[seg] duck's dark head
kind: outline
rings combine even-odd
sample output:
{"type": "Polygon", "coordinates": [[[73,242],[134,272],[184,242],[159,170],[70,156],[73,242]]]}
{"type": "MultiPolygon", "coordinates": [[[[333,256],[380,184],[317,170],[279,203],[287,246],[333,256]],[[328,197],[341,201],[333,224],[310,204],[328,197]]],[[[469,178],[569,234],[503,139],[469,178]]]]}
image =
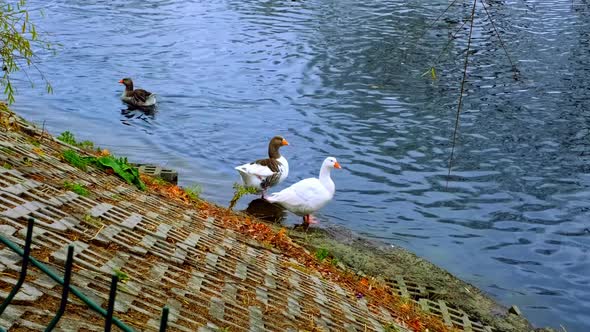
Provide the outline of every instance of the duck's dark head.
{"type": "Polygon", "coordinates": [[[126,88],[126,90],[133,90],[133,81],[129,78],[124,78],[119,81],[120,84],[124,84],[126,88]]]}
{"type": "Polygon", "coordinates": [[[269,143],[269,157],[272,158],[280,158],[279,148],[285,145],[289,145],[289,144],[286,139],[285,139],[281,136],[274,136],[269,143]]]}

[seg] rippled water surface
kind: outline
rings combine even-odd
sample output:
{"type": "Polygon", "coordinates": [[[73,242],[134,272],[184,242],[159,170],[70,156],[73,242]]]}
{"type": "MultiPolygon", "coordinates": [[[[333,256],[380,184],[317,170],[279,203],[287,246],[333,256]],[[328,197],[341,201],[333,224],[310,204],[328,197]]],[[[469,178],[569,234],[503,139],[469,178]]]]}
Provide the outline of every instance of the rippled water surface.
{"type": "Polygon", "coordinates": [[[56,55],[40,54],[38,65],[52,83],[55,93],[39,97],[39,89],[30,89],[22,76],[15,110],[56,134],[66,129],[135,161],[150,161],[178,169],[182,185],[201,183],[206,197],[225,205],[230,200],[233,183],[239,180],[233,166],[265,156],[268,139],[280,133],[292,144],[282,149],[292,168],[287,184],[316,174],[325,155],[335,155],[346,169],[333,173],[337,188],[335,200],[317,215],[324,222],[338,223],[371,237],[410,249],[487,291],[504,304],[517,304],[536,325],[566,326],[569,331],[590,331],[590,204],[590,7],[581,0],[505,1],[491,0],[485,3],[520,74],[517,81],[481,4],[477,6],[468,78],[453,170],[447,186],[447,166],[469,24],[462,25],[471,10],[470,2],[456,2],[436,24],[431,24],[450,2],[446,1],[354,1],[350,0],[208,1],[163,0],[159,1],[35,1],[31,4],[44,8],[45,18],[36,18],[41,28],[51,34],[48,39],[62,43],[56,55]],[[159,110],[155,115],[121,111],[119,78],[131,76],[138,86],[159,94],[159,110]],[[435,62],[439,78],[434,81],[422,74],[435,62]]]}

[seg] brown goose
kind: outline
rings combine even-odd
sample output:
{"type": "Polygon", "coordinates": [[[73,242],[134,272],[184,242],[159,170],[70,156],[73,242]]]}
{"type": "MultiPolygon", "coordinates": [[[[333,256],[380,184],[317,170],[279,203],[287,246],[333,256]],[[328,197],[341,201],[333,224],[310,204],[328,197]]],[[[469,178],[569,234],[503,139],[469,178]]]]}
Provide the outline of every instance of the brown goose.
{"type": "Polygon", "coordinates": [[[289,166],[285,157],[280,154],[279,149],[281,146],[288,145],[288,143],[282,136],[275,136],[270,140],[268,150],[269,158],[256,160],[256,161],[239,166],[235,168],[240,174],[245,185],[251,187],[255,188],[262,192],[263,197],[267,189],[283,181],[288,176],[289,166]]]}
{"type": "Polygon", "coordinates": [[[118,82],[125,85],[125,90],[121,96],[121,100],[126,103],[134,106],[143,107],[148,107],[156,105],[156,96],[152,93],[142,89],[134,89],[133,82],[130,78],[123,78],[118,82]]]}

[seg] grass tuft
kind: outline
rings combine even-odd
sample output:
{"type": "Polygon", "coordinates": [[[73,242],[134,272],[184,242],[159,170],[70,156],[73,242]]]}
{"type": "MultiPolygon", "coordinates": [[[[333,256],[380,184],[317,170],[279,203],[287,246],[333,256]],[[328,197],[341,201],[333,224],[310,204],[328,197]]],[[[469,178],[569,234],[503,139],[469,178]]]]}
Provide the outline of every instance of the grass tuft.
{"type": "Polygon", "coordinates": [[[83,157],[79,155],[76,151],[69,149],[71,150],[66,150],[62,152],[62,158],[70,164],[75,167],[80,169],[86,172],[89,161],[83,157]]]}
{"type": "Polygon", "coordinates": [[[231,211],[239,199],[243,196],[247,194],[257,194],[258,192],[257,188],[252,187],[244,186],[238,183],[234,183],[233,187],[234,189],[234,195],[228,207],[231,211]]]}
{"type": "Polygon", "coordinates": [[[384,332],[401,332],[400,328],[398,326],[393,323],[389,323],[389,324],[383,327],[384,332]]]}
{"type": "Polygon", "coordinates": [[[136,185],[140,190],[145,191],[146,189],[145,183],[141,180],[138,169],[136,167],[129,165],[127,158],[116,158],[110,154],[106,156],[96,157],[87,157],[91,162],[97,166],[102,169],[112,169],[116,174],[127,182],[127,183],[136,185]]]}
{"type": "Polygon", "coordinates": [[[183,188],[184,191],[191,200],[198,200],[200,199],[200,195],[202,191],[202,187],[199,185],[194,185],[192,186],[183,188]]]}
{"type": "Polygon", "coordinates": [[[57,138],[59,140],[63,142],[71,145],[76,146],[77,142],[75,139],[74,135],[70,132],[68,131],[64,131],[66,132],[62,132],[57,138]]]}
{"type": "Polygon", "coordinates": [[[330,255],[328,250],[325,248],[320,248],[316,250],[315,255],[316,259],[321,262],[325,260],[330,255]]]}
{"type": "Polygon", "coordinates": [[[152,177],[151,179],[153,184],[162,186],[170,184],[169,182],[165,180],[160,177],[152,177]]]}
{"type": "Polygon", "coordinates": [[[88,164],[92,164],[101,169],[105,170],[110,169],[120,177],[126,181],[127,183],[136,185],[141,190],[145,190],[146,186],[141,179],[137,168],[129,164],[127,158],[117,158],[111,155],[106,155],[97,157],[95,156],[81,156],[75,151],[70,149],[62,152],[62,158],[72,165],[86,172],[88,164]]]}
{"type": "Polygon", "coordinates": [[[94,217],[89,214],[85,214],[83,217],[83,220],[87,223],[95,227],[100,227],[104,225],[103,221],[99,218],[94,217]]]}
{"type": "Polygon", "coordinates": [[[113,268],[113,274],[116,275],[119,281],[125,283],[130,280],[130,278],[128,274],[123,271],[119,269],[113,268]]]}
{"type": "Polygon", "coordinates": [[[65,181],[64,184],[64,188],[73,192],[77,193],[78,195],[86,197],[90,195],[90,192],[84,185],[73,182],[65,181]]]}
{"type": "Polygon", "coordinates": [[[84,150],[93,151],[95,148],[94,143],[88,140],[83,141],[79,142],[75,139],[75,137],[71,132],[67,131],[66,131],[60,134],[57,138],[59,140],[70,145],[75,146],[84,150]]]}

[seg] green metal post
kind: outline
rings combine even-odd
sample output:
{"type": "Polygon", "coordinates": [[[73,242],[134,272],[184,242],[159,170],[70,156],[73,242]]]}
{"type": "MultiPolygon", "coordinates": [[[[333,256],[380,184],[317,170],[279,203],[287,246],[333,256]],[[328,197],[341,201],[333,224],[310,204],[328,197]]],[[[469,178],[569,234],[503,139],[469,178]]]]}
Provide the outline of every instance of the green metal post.
{"type": "Polygon", "coordinates": [[[32,235],[34,224],[34,219],[29,217],[28,221],[27,232],[26,236],[24,252],[22,255],[23,258],[21,270],[19,278],[16,284],[7,297],[0,306],[0,317],[4,311],[21,287],[25,280],[27,272],[27,269],[30,257],[30,251],[32,239],[32,235]]]}
{"type": "MultiPolygon", "coordinates": [[[[101,306],[94,302],[86,296],[79,290],[75,286],[70,286],[70,292],[80,299],[82,301],[92,310],[96,312],[105,317],[107,313],[101,306]]],[[[50,277],[55,281],[63,286],[64,280],[62,279],[45,265],[41,263],[32,257],[30,257],[30,263],[34,266],[38,268],[43,272],[50,277]]],[[[4,244],[12,250],[22,256],[25,254],[21,248],[17,245],[0,234],[0,242],[4,244]]],[[[125,332],[134,332],[134,330],[115,317],[113,317],[112,320],[115,325],[125,332]]]]}
{"type": "Polygon", "coordinates": [[[117,289],[118,277],[117,275],[112,275],[111,281],[111,285],[110,290],[108,302],[107,313],[105,319],[105,327],[104,331],[106,332],[110,332],[111,330],[113,315],[115,301],[116,293],[117,289]]]}
{"type": "Polygon", "coordinates": [[[44,332],[51,332],[58,322],[65,311],[67,303],[69,293],[71,276],[73,261],[74,246],[71,243],[68,247],[67,258],[65,267],[64,278],[64,282],[62,288],[62,295],[58,311],[52,320],[46,328],[44,332]]]}
{"type": "Polygon", "coordinates": [[[169,310],[168,306],[164,306],[162,311],[162,315],[160,327],[160,332],[165,332],[167,328],[168,318],[169,310]]]}

